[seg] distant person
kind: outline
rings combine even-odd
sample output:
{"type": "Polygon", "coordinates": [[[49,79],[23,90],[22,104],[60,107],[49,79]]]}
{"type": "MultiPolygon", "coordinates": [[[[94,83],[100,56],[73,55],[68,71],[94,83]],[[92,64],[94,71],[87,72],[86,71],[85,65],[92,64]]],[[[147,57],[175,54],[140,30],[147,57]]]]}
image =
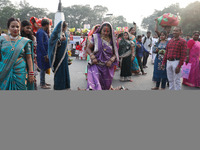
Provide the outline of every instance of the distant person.
{"type": "MultiPolygon", "coordinates": [[[[171,32],[172,26],[165,26],[164,25],[163,30],[167,32],[167,39],[168,41],[172,39],[173,38],[173,34],[171,34],[171,32]]],[[[155,31],[157,34],[159,38],[161,34],[158,30],[158,21],[156,18],[155,31]]]]}
{"type": "Polygon", "coordinates": [[[132,82],[131,75],[132,77],[131,66],[133,59],[134,61],[135,55],[135,46],[134,42],[130,40],[128,32],[124,32],[123,37],[119,44],[119,58],[121,58],[121,65],[120,63],[121,68],[120,77],[120,81],[128,81],[132,82]]]}
{"type": "Polygon", "coordinates": [[[187,34],[186,41],[187,42],[190,40],[190,36],[188,35],[187,34]]]}
{"type": "Polygon", "coordinates": [[[148,68],[147,65],[149,54],[151,52],[152,42],[151,32],[149,31],[147,31],[147,36],[145,36],[142,38],[142,42],[144,46],[144,48],[149,52],[144,51],[143,58],[143,68],[148,68]]]}
{"type": "MultiPolygon", "coordinates": [[[[137,45],[136,38],[135,34],[136,35],[135,33],[136,31],[135,27],[131,27],[129,30],[129,37],[132,42],[134,42],[134,52],[135,54],[134,55],[136,56],[136,43],[137,45]]],[[[135,75],[139,75],[140,71],[139,69],[139,65],[138,62],[137,57],[134,57],[134,61],[133,59],[131,69],[132,73],[134,73],[135,75]]]]}
{"type": "Polygon", "coordinates": [[[33,34],[32,29],[32,25],[29,21],[25,20],[21,22],[21,36],[24,37],[25,37],[33,41],[33,43],[34,51],[33,49],[34,55],[34,75],[35,79],[34,83],[35,87],[35,90],[37,90],[37,85],[36,76],[38,73],[37,69],[38,71],[38,69],[36,57],[36,46],[37,46],[36,42],[36,38],[33,34]]]}
{"type": "Polygon", "coordinates": [[[45,82],[45,77],[46,71],[50,68],[48,54],[48,45],[49,39],[48,32],[49,34],[50,23],[48,19],[43,19],[41,23],[42,24],[42,28],[39,29],[36,34],[37,42],[37,62],[38,66],[40,69],[40,85],[42,89],[50,89],[50,87],[51,85],[45,82]]]}
{"type": "Polygon", "coordinates": [[[199,31],[195,31],[193,34],[193,38],[187,42],[187,49],[186,64],[191,63],[191,68],[190,72],[189,77],[188,79],[183,78],[183,84],[191,87],[196,87],[200,88],[200,42],[198,40],[200,34],[199,31]]]}
{"type": "Polygon", "coordinates": [[[1,34],[1,36],[6,36],[7,34],[6,35],[4,31],[2,31],[1,34]]]}
{"type": "Polygon", "coordinates": [[[138,63],[140,67],[140,69],[142,73],[142,75],[146,75],[147,73],[144,72],[143,67],[142,60],[144,52],[144,51],[150,54],[150,52],[146,50],[142,42],[142,36],[140,35],[137,36],[137,42],[138,40],[136,50],[136,55],[138,62],[138,63]]]}
{"type": "Polygon", "coordinates": [[[168,43],[166,48],[166,52],[162,63],[161,68],[164,69],[166,62],[167,64],[167,75],[169,83],[169,89],[172,90],[181,90],[181,68],[185,60],[186,56],[187,46],[187,42],[182,38],[179,36],[182,34],[182,30],[181,27],[177,26],[173,28],[173,36],[174,36],[168,43]]]}

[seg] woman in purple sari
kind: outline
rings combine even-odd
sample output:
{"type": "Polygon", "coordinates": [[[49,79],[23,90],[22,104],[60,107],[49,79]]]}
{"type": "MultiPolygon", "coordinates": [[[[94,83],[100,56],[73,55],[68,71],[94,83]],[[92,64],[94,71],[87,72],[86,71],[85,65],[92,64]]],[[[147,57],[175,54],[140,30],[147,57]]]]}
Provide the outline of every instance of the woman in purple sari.
{"type": "Polygon", "coordinates": [[[119,60],[117,46],[114,34],[114,31],[111,24],[107,22],[104,22],[101,26],[96,32],[93,36],[93,37],[90,43],[87,48],[87,51],[90,56],[90,60],[88,63],[88,75],[87,86],[87,90],[109,90],[111,87],[112,82],[114,74],[114,65],[117,65],[119,60]]]}

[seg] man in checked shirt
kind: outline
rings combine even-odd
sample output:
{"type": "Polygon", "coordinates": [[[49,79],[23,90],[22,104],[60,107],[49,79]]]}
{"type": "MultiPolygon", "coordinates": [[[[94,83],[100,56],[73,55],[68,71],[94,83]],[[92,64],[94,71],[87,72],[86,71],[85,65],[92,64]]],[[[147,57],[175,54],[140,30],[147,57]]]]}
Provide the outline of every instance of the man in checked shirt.
{"type": "Polygon", "coordinates": [[[161,67],[163,70],[167,61],[167,75],[169,82],[169,89],[172,90],[180,90],[181,88],[181,67],[185,61],[187,48],[187,42],[182,38],[180,36],[182,32],[181,27],[177,26],[173,28],[173,36],[174,36],[168,43],[166,48],[166,52],[162,63],[161,67]]]}

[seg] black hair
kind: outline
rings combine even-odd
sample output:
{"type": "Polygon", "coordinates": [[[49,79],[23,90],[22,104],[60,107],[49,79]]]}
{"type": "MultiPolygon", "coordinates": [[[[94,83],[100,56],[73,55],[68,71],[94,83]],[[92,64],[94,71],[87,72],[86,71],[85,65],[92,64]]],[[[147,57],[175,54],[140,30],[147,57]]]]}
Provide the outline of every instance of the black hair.
{"type": "Polygon", "coordinates": [[[137,37],[137,41],[138,40],[143,37],[140,35],[138,35],[137,37]]]}
{"type": "Polygon", "coordinates": [[[103,27],[108,26],[109,26],[110,30],[110,35],[109,36],[111,39],[112,35],[112,30],[110,24],[107,23],[103,24],[100,30],[100,34],[101,32],[103,28],[103,27]]]}
{"type": "Polygon", "coordinates": [[[129,32],[133,29],[135,28],[133,27],[132,26],[129,30],[129,32]]]}
{"type": "MultiPolygon", "coordinates": [[[[200,34],[200,32],[199,31],[195,31],[194,30],[193,35],[197,33],[198,34],[200,34]]],[[[188,34],[188,36],[189,36],[189,35],[188,34]]]]}
{"type": "Polygon", "coordinates": [[[16,21],[20,24],[21,27],[21,25],[20,21],[16,18],[11,17],[13,18],[8,19],[7,24],[7,28],[11,27],[10,26],[11,22],[16,21]]]}
{"type": "Polygon", "coordinates": [[[123,33],[123,37],[125,33],[128,35],[128,40],[130,40],[130,37],[128,32],[125,32],[123,33]]]}
{"type": "Polygon", "coordinates": [[[43,27],[50,24],[50,21],[47,19],[42,19],[41,24],[43,27]]]}
{"type": "Polygon", "coordinates": [[[147,31],[147,35],[149,33],[151,33],[151,31],[147,31]]]}
{"type": "MultiPolygon", "coordinates": [[[[168,35],[166,31],[164,30],[160,32],[160,35],[163,33],[167,39],[167,35],[168,35]]],[[[162,42],[161,41],[160,37],[158,43],[162,42]]]]}
{"type": "Polygon", "coordinates": [[[32,25],[29,21],[25,20],[21,22],[21,27],[22,25],[21,31],[21,35],[22,37],[26,37],[31,40],[33,40],[33,33],[31,32],[30,34],[26,34],[23,29],[23,27],[29,26],[33,26],[32,25]]]}
{"type": "Polygon", "coordinates": [[[182,28],[180,26],[176,26],[173,28],[177,28],[181,31],[179,32],[182,32],[182,28]]]}
{"type": "Polygon", "coordinates": [[[123,33],[120,33],[117,38],[123,37],[123,33]]]}
{"type": "Polygon", "coordinates": [[[29,21],[25,20],[21,22],[21,27],[30,26],[32,25],[29,21]]]}
{"type": "Polygon", "coordinates": [[[67,27],[67,24],[64,20],[63,24],[63,28],[67,27]]]}

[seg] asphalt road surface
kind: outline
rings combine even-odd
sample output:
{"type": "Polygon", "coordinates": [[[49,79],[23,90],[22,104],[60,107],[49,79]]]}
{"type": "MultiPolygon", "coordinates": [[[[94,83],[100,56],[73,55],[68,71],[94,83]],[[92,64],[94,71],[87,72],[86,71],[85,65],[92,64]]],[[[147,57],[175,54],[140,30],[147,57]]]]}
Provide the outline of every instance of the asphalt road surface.
{"type": "MultiPolygon", "coordinates": [[[[139,75],[137,76],[133,75],[132,78],[133,82],[122,82],[118,79],[120,79],[120,70],[117,70],[115,73],[113,80],[112,86],[115,87],[120,86],[122,85],[130,90],[151,90],[151,88],[155,86],[155,82],[152,81],[153,69],[153,65],[151,62],[151,58],[148,59],[148,65],[147,63],[148,68],[145,68],[144,71],[147,72],[147,75],[139,75]]],[[[85,75],[85,71],[87,63],[86,60],[81,60],[74,58],[76,57],[71,57],[71,59],[73,59],[72,63],[69,67],[70,73],[70,78],[71,90],[77,90],[78,87],[82,88],[80,89],[84,89],[87,87],[87,83],[85,75]]],[[[51,89],[49,90],[53,90],[53,75],[52,71],[50,75],[47,75],[46,73],[46,82],[51,84],[51,89]]],[[[182,90],[199,90],[199,88],[194,88],[183,85],[182,86],[182,90]]],[[[39,73],[37,76],[37,80],[38,90],[47,90],[45,89],[41,89],[39,83],[40,79],[39,78],[39,73]]],[[[165,90],[169,90],[167,86],[165,90]]]]}

